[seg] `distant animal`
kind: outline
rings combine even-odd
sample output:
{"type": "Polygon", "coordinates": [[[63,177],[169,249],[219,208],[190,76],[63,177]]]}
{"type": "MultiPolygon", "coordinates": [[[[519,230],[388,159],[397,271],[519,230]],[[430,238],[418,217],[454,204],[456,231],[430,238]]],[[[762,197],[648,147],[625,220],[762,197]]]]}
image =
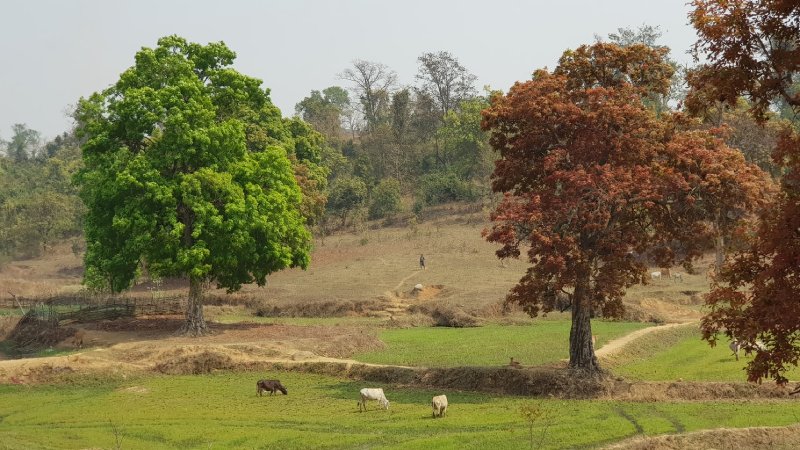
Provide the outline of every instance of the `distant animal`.
{"type": "Polygon", "coordinates": [[[740,360],[739,359],[739,355],[740,345],[738,341],[734,340],[730,342],[729,347],[735,357],[736,361],[740,360]]]}
{"type": "Polygon", "coordinates": [[[72,340],[73,346],[76,348],[82,348],[84,339],[85,337],[85,330],[79,329],[74,333],[72,340]]]}
{"type": "Polygon", "coordinates": [[[683,280],[682,273],[678,272],[674,272],[670,274],[670,277],[672,279],[670,280],[683,282],[683,280]]]}
{"type": "Polygon", "coordinates": [[[448,405],[448,401],[446,395],[433,396],[432,400],[433,418],[439,417],[443,417],[446,413],[448,405]]]}
{"type": "Polygon", "coordinates": [[[655,280],[656,279],[661,279],[662,276],[662,272],[660,271],[653,271],[655,272],[651,272],[651,279],[655,280]]]}
{"type": "Polygon", "coordinates": [[[764,351],[767,349],[763,341],[757,339],[755,342],[745,342],[737,340],[733,340],[729,345],[729,347],[733,353],[737,361],[739,360],[739,351],[743,349],[746,355],[750,355],[754,351],[764,351]]]}
{"type": "Polygon", "coordinates": [[[281,391],[284,395],[288,395],[288,390],[281,384],[279,380],[268,380],[262,379],[257,382],[257,395],[262,396],[264,391],[269,391],[270,395],[274,395],[275,391],[281,391]]]}
{"type": "Polygon", "coordinates": [[[389,408],[389,403],[390,403],[386,397],[382,388],[364,388],[360,390],[360,399],[358,403],[359,411],[367,411],[366,400],[376,400],[380,404],[383,409],[388,410],[389,408]]]}
{"type": "Polygon", "coordinates": [[[515,362],[513,357],[510,357],[510,360],[509,367],[519,369],[521,368],[521,364],[517,361],[516,360],[515,362]]]}

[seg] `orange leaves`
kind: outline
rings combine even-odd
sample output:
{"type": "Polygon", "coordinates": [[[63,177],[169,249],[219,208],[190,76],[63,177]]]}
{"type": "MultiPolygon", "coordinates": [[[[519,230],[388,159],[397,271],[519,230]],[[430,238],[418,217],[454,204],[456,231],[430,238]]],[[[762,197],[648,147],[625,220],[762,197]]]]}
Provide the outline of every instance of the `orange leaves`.
{"type": "Polygon", "coordinates": [[[493,189],[506,195],[491,217],[495,226],[483,233],[487,240],[500,244],[499,257],[519,257],[524,244],[531,267],[510,294],[507,300],[521,303],[533,315],[553,304],[546,299],[556,291],[584,286],[583,300],[610,316],[622,314],[621,298],[626,288],[644,279],[647,260],[668,266],[677,262],[688,263],[713,243],[716,231],[747,235],[740,223],[750,210],[761,203],[766,190],[762,173],[710,132],[697,130],[697,121],[680,114],[663,114],[657,118],[645,105],[643,94],[657,92],[672,73],[664,67],[663,51],[634,46],[624,50],[610,44],[597,44],[566,53],[553,74],[540,69],[530,81],[515,84],[505,96],[494,96],[490,107],[483,114],[483,127],[491,132],[490,142],[500,155],[493,177],[493,189]]]}

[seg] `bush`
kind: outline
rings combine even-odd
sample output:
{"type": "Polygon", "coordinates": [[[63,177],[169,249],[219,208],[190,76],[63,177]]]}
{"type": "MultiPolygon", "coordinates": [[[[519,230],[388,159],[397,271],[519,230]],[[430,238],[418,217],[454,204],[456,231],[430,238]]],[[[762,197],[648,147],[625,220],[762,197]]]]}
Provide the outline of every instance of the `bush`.
{"type": "Polygon", "coordinates": [[[375,188],[372,193],[372,198],[369,207],[369,212],[368,216],[371,220],[389,217],[401,211],[401,193],[400,184],[396,179],[388,178],[381,181],[375,188]]]}
{"type": "Polygon", "coordinates": [[[418,197],[427,205],[433,205],[456,201],[473,201],[477,199],[479,195],[478,191],[468,182],[462,179],[452,172],[439,172],[422,176],[419,181],[418,197]]]}
{"type": "Polygon", "coordinates": [[[435,326],[460,328],[465,327],[477,327],[482,326],[481,320],[476,316],[467,313],[461,309],[445,305],[438,305],[430,307],[423,305],[412,305],[407,311],[412,314],[425,314],[431,317],[435,326]]]}

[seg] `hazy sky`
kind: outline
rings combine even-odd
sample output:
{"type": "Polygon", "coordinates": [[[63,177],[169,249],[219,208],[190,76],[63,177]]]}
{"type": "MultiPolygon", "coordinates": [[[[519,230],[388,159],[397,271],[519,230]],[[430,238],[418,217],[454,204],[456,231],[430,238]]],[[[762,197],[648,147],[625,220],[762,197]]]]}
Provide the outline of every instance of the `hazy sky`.
{"type": "Polygon", "coordinates": [[[593,41],[595,34],[605,36],[621,27],[636,27],[642,24],[661,26],[662,43],[672,48],[674,58],[683,63],[691,60],[685,53],[695,40],[694,30],[687,24],[688,0],[510,0],[462,1],[409,0],[397,1],[335,0],[256,1],[234,0],[219,2],[196,0],[169,1],[53,0],[0,0],[0,53],[4,62],[0,68],[0,138],[10,138],[12,123],[25,123],[50,138],[72,126],[64,112],[80,98],[114,83],[121,72],[132,65],[135,52],[143,46],[154,47],[159,37],[175,33],[195,42],[223,41],[238,54],[235,67],[244,74],[261,78],[284,115],[294,115],[294,105],[314,89],[346,84],[336,77],[356,58],[384,63],[396,71],[402,84],[413,84],[417,68],[416,58],[423,52],[445,50],[453,53],[468,70],[478,76],[478,85],[507,90],[514,81],[528,79],[535,68],[553,67],[563,50],[593,41]]]}

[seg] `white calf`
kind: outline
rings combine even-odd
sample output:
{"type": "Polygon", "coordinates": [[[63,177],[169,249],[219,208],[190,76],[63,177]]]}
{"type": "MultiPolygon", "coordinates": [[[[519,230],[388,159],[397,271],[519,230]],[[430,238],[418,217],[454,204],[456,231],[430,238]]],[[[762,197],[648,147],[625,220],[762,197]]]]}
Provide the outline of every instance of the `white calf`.
{"type": "Polygon", "coordinates": [[[433,411],[433,418],[439,417],[443,417],[446,413],[448,405],[448,401],[446,395],[440,395],[438,396],[434,396],[431,403],[433,411]]]}
{"type": "Polygon", "coordinates": [[[390,409],[389,408],[389,401],[385,396],[384,392],[382,388],[364,388],[360,390],[360,399],[358,403],[359,411],[366,411],[367,408],[366,405],[367,400],[377,400],[380,405],[386,410],[390,409]]]}

